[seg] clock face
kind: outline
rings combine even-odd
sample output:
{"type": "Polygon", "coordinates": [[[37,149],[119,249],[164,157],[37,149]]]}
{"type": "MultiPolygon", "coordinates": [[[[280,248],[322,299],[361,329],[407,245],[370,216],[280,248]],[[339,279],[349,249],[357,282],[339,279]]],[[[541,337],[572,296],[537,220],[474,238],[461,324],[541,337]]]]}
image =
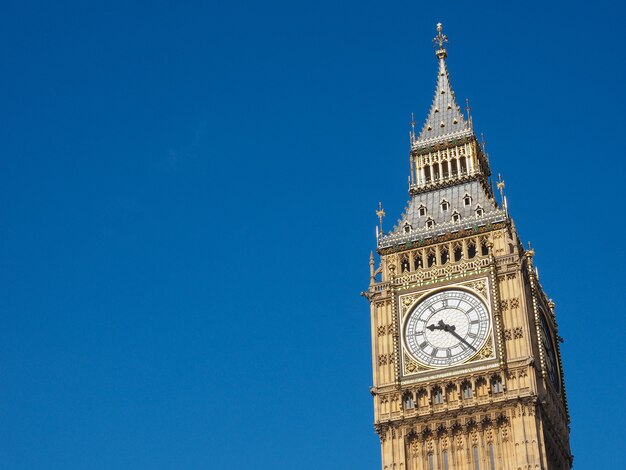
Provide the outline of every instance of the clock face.
{"type": "Polygon", "coordinates": [[[404,339],[406,347],[413,357],[421,363],[431,367],[445,367],[462,363],[476,354],[485,342],[489,334],[490,328],[490,318],[485,304],[476,296],[467,291],[451,289],[437,292],[422,300],[409,314],[404,327],[404,339]]]}
{"type": "Polygon", "coordinates": [[[556,354],[554,344],[550,330],[544,316],[543,311],[540,311],[540,318],[542,334],[542,344],[548,376],[554,387],[557,393],[560,393],[560,383],[556,358],[556,354]]]}

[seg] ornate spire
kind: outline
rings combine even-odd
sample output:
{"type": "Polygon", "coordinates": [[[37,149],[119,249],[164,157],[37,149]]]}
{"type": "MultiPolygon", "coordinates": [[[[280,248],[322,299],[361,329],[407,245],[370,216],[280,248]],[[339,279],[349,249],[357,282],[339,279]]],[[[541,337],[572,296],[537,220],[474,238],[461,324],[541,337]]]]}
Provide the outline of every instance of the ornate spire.
{"type": "Polygon", "coordinates": [[[417,140],[418,145],[422,141],[443,137],[465,131],[464,133],[470,130],[470,126],[464,117],[456,101],[450,82],[446,64],[447,52],[443,45],[448,41],[447,36],[442,33],[442,23],[437,23],[437,36],[432,40],[437,47],[436,54],[439,61],[439,67],[437,84],[433,100],[428,117],[417,140]]]}

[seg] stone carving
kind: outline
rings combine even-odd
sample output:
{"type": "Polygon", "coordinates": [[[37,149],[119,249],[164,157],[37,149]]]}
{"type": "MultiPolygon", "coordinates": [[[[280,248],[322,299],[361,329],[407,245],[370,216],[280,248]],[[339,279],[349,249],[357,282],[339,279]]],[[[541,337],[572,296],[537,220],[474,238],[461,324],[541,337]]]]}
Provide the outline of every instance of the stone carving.
{"type": "Polygon", "coordinates": [[[411,295],[407,296],[402,297],[402,304],[406,312],[407,309],[408,310],[411,305],[415,302],[416,298],[415,296],[411,295]]]}
{"type": "Polygon", "coordinates": [[[384,326],[379,326],[377,330],[378,334],[378,336],[382,336],[386,334],[387,330],[388,329],[384,326]]]}
{"type": "Polygon", "coordinates": [[[513,338],[518,339],[522,338],[523,336],[523,329],[520,327],[515,327],[513,330],[513,338]]]}
{"type": "Polygon", "coordinates": [[[513,298],[515,299],[511,299],[511,308],[518,308],[519,306],[519,299],[517,298],[513,298]]]}
{"type": "Polygon", "coordinates": [[[480,351],[478,355],[479,360],[480,359],[484,359],[493,357],[493,348],[492,341],[490,338],[480,351]]]}
{"type": "Polygon", "coordinates": [[[477,280],[472,283],[471,286],[473,289],[480,293],[485,297],[487,297],[487,293],[486,286],[485,282],[482,280],[477,280]]]}
{"type": "Polygon", "coordinates": [[[507,341],[511,340],[513,336],[512,334],[512,330],[510,329],[505,329],[504,332],[504,337],[506,341],[507,341]]]}
{"type": "Polygon", "coordinates": [[[405,373],[413,373],[425,370],[427,370],[427,369],[421,366],[415,361],[412,359],[406,354],[404,354],[405,373]]]}

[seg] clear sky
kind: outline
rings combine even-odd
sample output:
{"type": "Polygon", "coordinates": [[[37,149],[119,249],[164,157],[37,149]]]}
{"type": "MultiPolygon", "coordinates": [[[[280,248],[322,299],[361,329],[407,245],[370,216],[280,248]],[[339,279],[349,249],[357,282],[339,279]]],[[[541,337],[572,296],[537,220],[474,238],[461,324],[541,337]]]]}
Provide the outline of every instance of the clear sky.
{"type": "Polygon", "coordinates": [[[379,469],[379,443],[373,427],[368,303],[358,294],[368,286],[368,254],[374,247],[375,206],[382,199],[389,216],[384,223],[390,229],[407,202],[409,113],[422,125],[434,90],[437,69],[431,41],[439,20],[450,39],[448,64],[457,99],[470,98],[475,127],[484,133],[493,171],[503,173],[510,208],[522,238],[533,242],[542,283],[557,305],[571,417],[575,468],[612,468],[622,440],[625,347],[624,162],[624,5],[617,2],[376,2],[362,1],[170,2],[4,2],[0,9],[0,406],[0,469],[379,469]]]}

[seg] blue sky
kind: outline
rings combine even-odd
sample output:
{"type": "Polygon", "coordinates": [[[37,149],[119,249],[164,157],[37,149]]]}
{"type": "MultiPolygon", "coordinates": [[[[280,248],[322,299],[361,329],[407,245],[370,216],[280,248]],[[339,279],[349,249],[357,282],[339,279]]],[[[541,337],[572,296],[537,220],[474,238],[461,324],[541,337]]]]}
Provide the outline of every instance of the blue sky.
{"type": "Polygon", "coordinates": [[[450,39],[448,64],[457,99],[470,98],[475,127],[484,133],[493,171],[503,173],[510,209],[523,240],[532,240],[543,286],[556,301],[572,423],[572,444],[576,468],[613,468],[613,455],[600,449],[618,448],[623,417],[624,295],[623,205],[624,51],[623,5],[601,1],[590,3],[362,2],[5,2],[0,9],[1,98],[0,117],[0,372],[0,467],[10,469],[198,469],[202,468],[309,469],[379,469],[379,445],[372,424],[369,310],[359,292],[367,287],[369,251],[374,248],[375,204],[384,201],[389,229],[405,206],[410,112],[422,124],[434,90],[437,66],[431,43],[439,20],[450,39]]]}

